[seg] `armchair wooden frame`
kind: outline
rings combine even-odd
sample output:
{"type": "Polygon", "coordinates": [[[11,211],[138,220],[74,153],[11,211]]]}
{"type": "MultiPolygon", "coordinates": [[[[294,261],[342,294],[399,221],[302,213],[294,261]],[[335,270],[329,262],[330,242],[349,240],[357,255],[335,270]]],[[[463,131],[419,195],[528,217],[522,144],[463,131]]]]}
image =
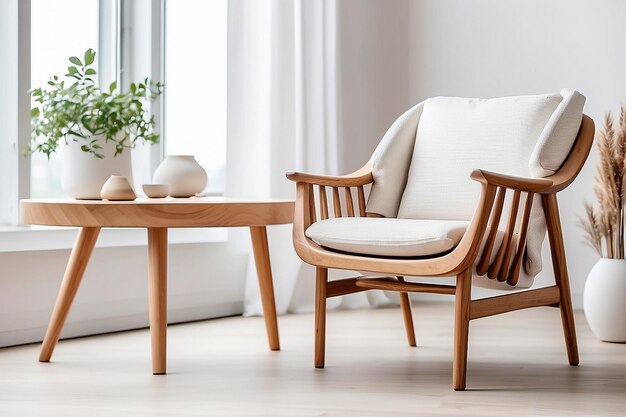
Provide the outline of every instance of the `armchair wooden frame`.
{"type": "Polygon", "coordinates": [[[592,146],[595,129],[593,120],[584,114],[574,147],[557,173],[545,178],[520,178],[477,169],[469,177],[481,184],[480,197],[469,226],[461,241],[455,249],[440,257],[415,259],[370,257],[327,250],[305,236],[305,230],[318,219],[326,219],[331,216],[326,188],[331,190],[334,217],[350,216],[382,217],[378,214],[367,212],[364,187],[373,182],[370,162],[354,173],[344,176],[325,176],[294,172],[287,173],[287,178],[296,182],[297,194],[294,219],[293,238],[295,249],[302,260],[316,267],[315,324],[315,367],[323,369],[325,362],[326,298],[373,289],[399,291],[409,344],[416,346],[408,292],[422,292],[455,295],[453,378],[453,389],[465,390],[469,324],[471,320],[531,307],[552,306],[560,309],[569,363],[575,367],[579,360],[566,259],[556,194],[570,185],[583,167],[592,146]],[[471,301],[471,283],[473,270],[483,239],[485,243],[481,260],[476,266],[476,273],[514,286],[518,282],[526,244],[526,235],[534,195],[539,195],[544,208],[556,285],[471,301]],[[397,278],[370,278],[358,277],[328,282],[328,268],[380,273],[397,278]],[[500,223],[507,191],[514,193],[502,242],[493,258],[497,227],[500,223]],[[456,285],[427,284],[406,282],[403,276],[456,276],[456,285]],[[340,192],[344,193],[345,211],[341,204],[340,192]],[[520,201],[524,201],[523,210],[519,209],[520,201]],[[317,191],[318,201],[316,205],[315,187],[317,191]]]}

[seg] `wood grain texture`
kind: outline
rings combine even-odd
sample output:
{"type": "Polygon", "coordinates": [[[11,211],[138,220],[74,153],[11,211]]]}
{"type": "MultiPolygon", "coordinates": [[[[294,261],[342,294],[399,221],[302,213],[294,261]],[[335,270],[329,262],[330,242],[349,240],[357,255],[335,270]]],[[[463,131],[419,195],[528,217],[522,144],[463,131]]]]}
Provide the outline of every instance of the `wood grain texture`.
{"type": "Polygon", "coordinates": [[[359,186],[358,188],[357,186],[358,203],[359,207],[359,216],[361,217],[365,217],[366,215],[366,203],[365,194],[363,186],[359,186]]]}
{"type": "Polygon", "coordinates": [[[355,215],[354,204],[351,189],[350,187],[346,187],[344,188],[345,192],[345,197],[348,217],[354,217],[355,215]]]}
{"type": "Polygon", "coordinates": [[[313,314],[289,314],[281,317],[281,335],[290,347],[278,353],[265,350],[266,336],[258,327],[263,325],[263,317],[233,317],[170,325],[168,331],[172,342],[169,347],[170,375],[164,378],[151,378],[144,372],[150,358],[141,354],[149,334],[147,329],[61,340],[58,365],[46,366],[34,362],[39,346],[33,344],[0,349],[1,414],[5,417],[48,416],[71,417],[100,416],[177,417],[220,416],[257,417],[261,415],[276,417],[427,417],[619,417],[626,411],[626,358],[624,344],[603,343],[592,334],[581,309],[574,311],[584,366],[572,368],[564,364],[560,319],[555,308],[535,308],[472,322],[467,391],[458,393],[450,389],[450,379],[453,331],[453,308],[446,297],[435,301],[420,300],[414,307],[414,323],[420,334],[420,348],[407,346],[399,308],[329,310],[327,331],[329,360],[326,371],[311,367],[313,314]],[[137,354],[122,354],[119,349],[137,354]],[[93,366],[96,357],[100,366],[93,366]]]}
{"type": "Polygon", "coordinates": [[[322,220],[328,219],[329,217],[328,202],[325,186],[321,185],[323,186],[319,186],[319,190],[320,210],[320,216],[322,220]]]}
{"type": "Polygon", "coordinates": [[[579,355],[573,311],[569,279],[567,267],[565,249],[563,241],[558,204],[556,194],[548,194],[543,197],[544,210],[546,214],[548,229],[548,234],[550,245],[555,280],[560,292],[560,309],[565,341],[570,365],[575,366],[579,364],[579,355]]]}
{"type": "Polygon", "coordinates": [[[509,216],[503,238],[495,260],[489,268],[488,277],[492,279],[496,279],[501,282],[505,281],[509,268],[509,263],[511,251],[513,235],[515,230],[516,221],[520,198],[520,191],[515,189],[513,196],[509,216]]]}
{"type": "Polygon", "coordinates": [[[369,163],[358,170],[350,174],[342,176],[330,176],[299,172],[287,172],[286,176],[290,181],[335,187],[352,187],[365,185],[371,183],[373,179],[371,172],[371,166],[369,163]]]}
{"type": "Polygon", "coordinates": [[[397,279],[389,277],[384,277],[382,278],[360,278],[356,280],[355,285],[362,288],[369,289],[406,292],[416,292],[442,294],[454,295],[456,291],[454,286],[450,285],[432,284],[401,281],[397,279]]]}
{"type": "Polygon", "coordinates": [[[314,359],[314,366],[317,368],[324,368],[325,364],[325,347],[326,325],[326,305],[327,293],[328,271],[326,268],[318,268],[316,270],[315,304],[315,336],[314,359]]]}
{"type": "Polygon", "coordinates": [[[356,286],[356,282],[358,278],[346,278],[337,280],[329,281],[327,285],[327,298],[339,296],[365,291],[368,289],[366,288],[356,286]]]}
{"type": "Polygon", "coordinates": [[[167,328],[167,228],[148,228],[148,237],[149,303],[150,328],[152,359],[152,373],[156,375],[166,374],[167,328]]]}
{"type": "MultiPolygon", "coordinates": [[[[409,296],[407,292],[399,292],[400,301],[400,305],[403,316],[403,321],[404,321],[408,344],[414,347],[416,346],[416,342],[413,319],[412,315],[411,302],[409,296]]],[[[404,277],[397,277],[398,281],[404,282],[404,277]]]]}
{"type": "Polygon", "coordinates": [[[469,331],[470,311],[471,289],[472,271],[469,269],[456,277],[456,290],[454,310],[454,336],[453,369],[453,381],[452,383],[454,390],[464,390],[466,387],[466,378],[467,360],[469,331]]]}
{"type": "Polygon", "coordinates": [[[521,270],[526,246],[526,239],[530,218],[534,195],[533,193],[527,193],[522,219],[520,224],[515,255],[507,279],[507,283],[513,287],[517,284],[521,270]]]}
{"type": "Polygon", "coordinates": [[[270,349],[279,350],[279,340],[268,246],[265,225],[290,223],[293,216],[294,201],[285,200],[250,201],[224,198],[191,198],[187,199],[160,199],[117,202],[55,199],[51,200],[21,200],[21,211],[26,222],[37,224],[59,226],[81,226],[76,243],[72,252],[40,354],[40,361],[49,361],[78,288],[101,227],[144,227],[148,229],[149,301],[153,374],[162,374],[166,373],[167,299],[167,227],[201,227],[250,226],[251,234],[270,349]]]}
{"type": "Polygon", "coordinates": [[[477,181],[481,182],[483,181],[495,186],[502,187],[518,191],[531,192],[541,192],[549,189],[553,184],[552,180],[540,178],[518,177],[490,171],[479,169],[472,171],[471,178],[477,181]]]}
{"type": "Polygon", "coordinates": [[[500,222],[502,212],[506,195],[506,188],[501,186],[498,190],[494,207],[490,216],[489,233],[479,262],[476,269],[478,275],[485,275],[488,271],[492,253],[494,248],[500,222]]]}
{"type": "Polygon", "coordinates": [[[140,199],[133,201],[73,200],[67,199],[23,200],[19,203],[22,221],[26,224],[57,226],[103,227],[211,227],[263,226],[277,224],[289,224],[293,221],[294,202],[290,200],[246,200],[218,197],[205,197],[201,198],[172,199],[140,199]]]}
{"type": "Polygon", "coordinates": [[[339,194],[339,190],[336,186],[332,188],[333,192],[333,206],[335,217],[338,218],[342,217],[342,211],[340,198],[339,194]]]}
{"type": "MultiPolygon", "coordinates": [[[[296,199],[293,234],[294,246],[301,259],[317,268],[318,272],[317,286],[321,294],[319,272],[331,268],[379,273],[388,276],[419,276],[438,277],[457,276],[456,288],[429,284],[420,287],[413,283],[404,283],[392,278],[374,279],[358,279],[343,286],[343,290],[352,290],[351,286],[404,292],[415,291],[447,293],[455,292],[455,327],[453,387],[458,390],[465,389],[467,348],[470,315],[471,271],[480,252],[490,218],[492,227],[485,246],[487,250],[482,254],[483,260],[478,267],[479,273],[488,273],[489,278],[512,282],[517,280],[524,250],[526,230],[522,230],[516,243],[513,238],[518,216],[521,192],[531,193],[527,202],[531,201],[532,193],[542,195],[560,301],[562,319],[570,364],[578,364],[578,356],[562,234],[555,193],[565,188],[575,179],[585,162],[593,142],[594,123],[584,114],[576,140],[568,157],[557,173],[542,179],[517,177],[478,169],[469,174],[471,179],[480,183],[480,193],[473,217],[459,244],[452,250],[440,256],[419,258],[377,257],[328,250],[318,245],[306,236],[305,231],[311,223],[309,208],[309,185],[314,184],[332,186],[336,216],[340,217],[342,212],[337,212],[339,197],[337,191],[339,187],[361,187],[373,182],[370,162],[350,176],[328,178],[312,174],[288,173],[287,177],[296,183],[296,199]],[[502,213],[506,189],[514,190],[512,205],[503,239],[494,262],[487,268],[495,242],[497,226],[502,213]],[[513,264],[511,269],[510,264],[514,252],[513,264]]],[[[475,305],[476,316],[490,311],[504,312],[526,307],[533,303],[543,305],[554,300],[554,290],[547,290],[551,293],[542,293],[538,300],[527,300],[528,294],[500,300],[496,297],[475,305]]],[[[521,221],[521,227],[527,228],[530,204],[526,204],[521,221]]],[[[366,216],[380,217],[366,210],[366,216]]],[[[320,298],[316,295],[316,305],[320,303],[320,298]]]]}
{"type": "Polygon", "coordinates": [[[522,291],[511,294],[501,295],[471,301],[470,314],[470,319],[476,319],[532,307],[551,306],[559,303],[560,299],[559,288],[556,286],[522,291]]]}
{"type": "Polygon", "coordinates": [[[41,349],[39,357],[39,361],[44,362],[48,362],[51,358],[53,352],[59,338],[66,319],[76,294],[100,232],[100,228],[81,228],[78,233],[76,241],[71,253],[46,333],[41,349]]]}
{"type": "Polygon", "coordinates": [[[271,350],[280,350],[280,346],[273,283],[266,227],[258,226],[250,227],[251,238],[262,304],[267,334],[269,346],[271,350]]]}

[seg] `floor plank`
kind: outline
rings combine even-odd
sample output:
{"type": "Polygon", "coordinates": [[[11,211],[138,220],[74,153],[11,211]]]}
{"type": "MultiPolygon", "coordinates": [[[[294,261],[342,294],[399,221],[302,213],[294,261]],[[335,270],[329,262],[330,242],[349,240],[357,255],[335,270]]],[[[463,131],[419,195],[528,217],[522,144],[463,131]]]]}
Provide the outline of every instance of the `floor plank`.
{"type": "Polygon", "coordinates": [[[313,315],[290,315],[279,318],[282,352],[268,351],[262,318],[228,318],[170,326],[168,333],[168,376],[153,376],[150,371],[150,340],[147,330],[143,330],[61,341],[51,363],[37,363],[39,344],[0,349],[0,416],[244,416],[594,416],[626,416],[626,345],[603,343],[593,337],[580,311],[576,316],[582,364],[578,367],[568,367],[558,310],[549,308],[533,309],[471,322],[468,373],[468,392],[455,392],[451,389],[452,353],[452,305],[447,303],[424,303],[413,306],[418,348],[407,347],[400,309],[333,311],[328,315],[326,369],[313,369],[313,315]]]}

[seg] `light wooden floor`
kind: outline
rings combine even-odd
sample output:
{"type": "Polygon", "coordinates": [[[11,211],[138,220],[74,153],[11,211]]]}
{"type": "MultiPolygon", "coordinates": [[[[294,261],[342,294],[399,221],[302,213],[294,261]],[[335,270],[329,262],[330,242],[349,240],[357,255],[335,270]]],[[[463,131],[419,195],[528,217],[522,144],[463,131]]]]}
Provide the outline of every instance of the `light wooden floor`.
{"type": "Polygon", "coordinates": [[[626,345],[601,343],[592,336],[581,313],[576,314],[582,364],[578,367],[568,367],[557,309],[548,308],[529,310],[476,321],[471,324],[467,392],[455,392],[451,389],[452,305],[431,303],[413,306],[419,347],[411,348],[407,345],[399,309],[329,312],[326,370],[315,370],[312,365],[313,315],[292,315],[279,318],[283,351],[271,353],[267,347],[262,318],[231,318],[169,326],[169,375],[151,376],[148,331],[143,330],[63,341],[59,345],[50,364],[37,363],[39,344],[0,350],[0,416],[64,416],[355,416],[622,416],[626,415],[626,345]]]}

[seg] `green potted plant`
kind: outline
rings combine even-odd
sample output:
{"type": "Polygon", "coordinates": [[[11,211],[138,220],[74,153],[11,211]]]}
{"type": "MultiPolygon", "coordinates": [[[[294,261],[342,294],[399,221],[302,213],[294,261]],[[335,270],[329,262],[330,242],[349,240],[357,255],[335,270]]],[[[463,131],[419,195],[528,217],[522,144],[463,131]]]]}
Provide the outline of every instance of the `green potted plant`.
{"type": "Polygon", "coordinates": [[[626,302],[626,269],[624,231],[626,192],[626,108],[622,106],[617,127],[615,127],[611,115],[607,114],[604,127],[597,136],[596,141],[600,160],[596,177],[595,192],[599,209],[588,203],[585,204],[586,214],[580,223],[585,233],[585,242],[594,249],[600,258],[588,274],[584,290],[584,309],[587,320],[594,334],[602,340],[613,342],[626,342],[626,302]]]}
{"type": "Polygon", "coordinates": [[[49,156],[63,146],[62,185],[65,194],[78,199],[99,199],[102,186],[111,175],[122,175],[131,180],[132,174],[130,154],[128,150],[140,142],[155,143],[159,142],[159,135],[154,132],[155,120],[150,114],[146,104],[162,94],[163,84],[145,78],[141,83],[131,83],[127,91],[120,91],[115,81],[104,90],[97,86],[94,80],[97,71],[93,68],[96,52],[89,48],[81,59],[72,55],[64,80],[55,75],[48,82],[48,86],[31,89],[34,104],[31,112],[32,137],[28,152],[40,152],[49,156]]]}

